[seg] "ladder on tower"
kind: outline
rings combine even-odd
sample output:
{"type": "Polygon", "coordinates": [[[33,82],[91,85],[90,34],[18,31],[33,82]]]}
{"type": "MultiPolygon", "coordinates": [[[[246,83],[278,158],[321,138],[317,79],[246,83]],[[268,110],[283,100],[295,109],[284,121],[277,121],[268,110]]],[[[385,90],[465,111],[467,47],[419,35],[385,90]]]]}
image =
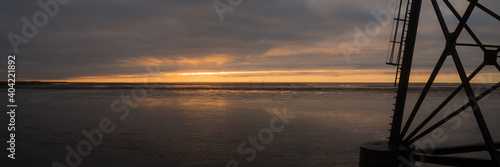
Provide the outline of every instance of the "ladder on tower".
{"type": "Polygon", "coordinates": [[[389,65],[396,66],[396,74],[395,79],[394,86],[397,86],[401,69],[401,65],[403,57],[407,34],[411,8],[411,4],[412,0],[398,0],[398,4],[396,4],[396,9],[394,13],[394,17],[390,42],[390,44],[386,59],[386,64],[389,65]]]}

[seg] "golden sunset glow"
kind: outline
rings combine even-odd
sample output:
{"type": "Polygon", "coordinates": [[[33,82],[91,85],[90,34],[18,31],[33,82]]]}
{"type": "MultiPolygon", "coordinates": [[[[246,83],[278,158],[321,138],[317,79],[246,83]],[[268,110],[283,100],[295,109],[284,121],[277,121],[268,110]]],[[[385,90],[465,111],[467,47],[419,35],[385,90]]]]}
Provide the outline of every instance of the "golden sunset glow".
{"type": "MultiPolygon", "coordinates": [[[[374,1],[352,1],[347,2],[320,0],[301,0],[291,3],[287,1],[273,3],[254,9],[257,5],[240,8],[241,13],[225,11],[228,16],[226,21],[221,21],[214,10],[206,10],[213,5],[197,2],[154,2],[152,6],[134,10],[137,6],[149,4],[131,1],[121,6],[113,7],[128,15],[111,14],[105,15],[114,10],[90,13],[84,17],[78,10],[68,10],[66,16],[57,24],[45,27],[42,33],[28,46],[24,40],[18,40],[19,44],[12,43],[4,47],[4,53],[8,53],[17,46],[26,45],[22,54],[24,74],[18,76],[18,80],[80,82],[395,82],[396,67],[385,65],[391,45],[393,22],[383,11],[393,12],[387,4],[374,1]],[[160,74],[150,75],[149,67],[159,67],[160,74]],[[177,10],[185,8],[189,3],[191,10],[177,10]],[[89,20],[97,25],[89,27],[89,20]],[[381,11],[376,16],[372,11],[381,11]]],[[[442,51],[446,41],[441,34],[442,30],[433,10],[430,3],[426,3],[419,27],[412,63],[411,82],[426,82],[442,51]]],[[[476,26],[475,35],[486,44],[494,46],[500,38],[495,19],[484,13],[475,15],[470,20],[483,24],[476,26]]],[[[464,56],[461,62],[469,75],[483,60],[482,52],[473,48],[460,46],[457,51],[464,56]]],[[[22,33],[22,22],[18,19],[33,11],[23,11],[31,8],[27,8],[16,12],[7,10],[3,14],[10,23],[21,24],[3,27],[3,32],[22,33]]],[[[438,76],[436,82],[460,82],[452,59],[448,58],[438,76]]],[[[489,82],[497,82],[499,78],[497,69],[487,68],[491,71],[482,71],[479,75],[489,82]]],[[[467,9],[468,1],[458,2],[451,3],[457,6],[458,12],[467,9]]],[[[475,42],[469,36],[462,36],[456,40],[463,43],[475,42]]],[[[83,9],[94,10],[92,5],[99,5],[92,1],[83,9]]],[[[444,12],[444,18],[455,18],[452,12],[444,12]]],[[[500,6],[496,2],[492,2],[488,6],[500,6]]],[[[471,82],[479,82],[477,78],[471,82]]]]}
{"type": "MultiPolygon", "coordinates": [[[[126,75],[104,76],[92,76],[71,78],[66,80],[46,80],[44,81],[71,82],[155,82],[394,82],[393,70],[315,70],[313,71],[237,71],[215,72],[191,72],[169,73],[160,73],[157,75],[143,74],[145,75],[126,75]]],[[[471,82],[490,83],[494,83],[500,81],[500,75],[496,73],[484,73],[479,75],[471,82]]],[[[450,83],[451,82],[458,82],[460,78],[455,74],[441,74],[436,80],[436,82],[450,83]]],[[[426,82],[428,78],[428,72],[415,70],[415,74],[411,78],[411,82],[426,82]]]]}
{"type": "Polygon", "coordinates": [[[194,73],[179,73],[179,75],[185,76],[189,76],[206,75],[220,75],[237,74],[245,74],[258,73],[260,72],[196,72],[194,73]]]}
{"type": "Polygon", "coordinates": [[[226,166],[272,166],[276,167],[305,166],[500,166],[500,111],[500,1],[458,0],[377,0],[156,0],[152,1],[120,0],[2,0],[0,4],[1,31],[0,51],[4,57],[0,68],[3,97],[3,130],[0,134],[4,147],[3,166],[101,167],[226,166]]]}

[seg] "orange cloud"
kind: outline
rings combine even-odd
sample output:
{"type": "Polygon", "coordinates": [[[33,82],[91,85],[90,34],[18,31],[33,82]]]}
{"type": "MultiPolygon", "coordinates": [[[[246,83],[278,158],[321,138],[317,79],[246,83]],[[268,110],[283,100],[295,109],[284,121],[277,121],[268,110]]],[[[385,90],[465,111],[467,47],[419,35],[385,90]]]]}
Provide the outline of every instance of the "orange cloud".
{"type": "Polygon", "coordinates": [[[192,65],[209,64],[213,64],[220,65],[228,62],[232,59],[227,55],[211,55],[206,57],[198,58],[187,58],[183,57],[179,58],[157,58],[149,56],[149,57],[132,58],[126,59],[120,61],[120,65],[123,67],[138,66],[151,66],[161,64],[174,65],[192,65]]]}
{"type": "MultiPolygon", "coordinates": [[[[123,75],[101,76],[90,76],[71,78],[64,80],[58,80],[56,81],[79,82],[394,82],[395,75],[393,70],[288,70],[290,71],[284,70],[280,71],[220,71],[194,72],[162,73],[157,79],[147,74],[141,75],[123,75]]],[[[492,83],[500,81],[500,75],[493,73],[483,73],[485,74],[480,74],[471,82],[478,82],[482,83],[487,82],[492,83]]],[[[426,82],[429,76],[430,72],[425,70],[414,70],[411,78],[411,82],[426,82]]],[[[443,73],[438,76],[435,82],[458,82],[460,81],[456,74],[452,73],[443,73]]],[[[49,80],[53,81],[57,80],[49,80]]]]}

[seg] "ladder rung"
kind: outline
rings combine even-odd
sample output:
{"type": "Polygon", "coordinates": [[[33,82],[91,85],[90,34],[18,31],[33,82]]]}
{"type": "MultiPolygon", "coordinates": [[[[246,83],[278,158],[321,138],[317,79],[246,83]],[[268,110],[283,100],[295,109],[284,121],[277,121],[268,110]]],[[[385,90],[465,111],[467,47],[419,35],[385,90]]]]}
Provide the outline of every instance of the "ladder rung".
{"type": "Polygon", "coordinates": [[[398,64],[390,62],[385,63],[388,65],[397,66],[398,64]]]}

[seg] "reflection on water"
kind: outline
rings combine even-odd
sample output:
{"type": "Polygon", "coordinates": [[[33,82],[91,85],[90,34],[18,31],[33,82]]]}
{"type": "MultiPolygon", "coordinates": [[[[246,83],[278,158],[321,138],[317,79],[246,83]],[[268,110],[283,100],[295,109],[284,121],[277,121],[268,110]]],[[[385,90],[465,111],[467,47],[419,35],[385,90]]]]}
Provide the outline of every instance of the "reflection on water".
{"type": "MultiPolygon", "coordinates": [[[[161,89],[148,92],[148,97],[139,103],[138,107],[131,109],[131,114],[126,120],[120,121],[109,109],[110,103],[129,90],[125,89],[69,90],[42,90],[20,93],[19,99],[27,102],[22,110],[27,114],[22,116],[25,121],[20,128],[20,133],[27,142],[29,147],[53,148],[63,153],[65,144],[79,141],[82,137],[80,131],[85,128],[95,128],[99,119],[106,117],[113,118],[117,126],[117,131],[104,137],[106,141],[91,155],[97,157],[105,156],[109,159],[133,160],[119,153],[127,151],[153,162],[175,166],[224,166],[230,160],[235,159],[243,163],[248,155],[238,153],[238,145],[250,136],[254,136],[263,128],[269,127],[269,121],[274,115],[274,111],[286,107],[289,113],[297,115],[283,131],[275,134],[273,142],[267,145],[263,151],[258,152],[257,158],[249,164],[242,163],[241,166],[357,166],[359,143],[375,140],[383,140],[387,138],[394,94],[392,90],[382,89],[358,89],[321,91],[211,90],[169,90],[161,89]],[[28,99],[45,99],[32,101],[28,99]]],[[[464,121],[464,127],[455,133],[449,126],[444,130],[449,133],[451,143],[458,143],[462,140],[475,141],[476,132],[470,123],[474,121],[472,117],[464,121]]],[[[494,120],[500,115],[496,110],[500,107],[496,102],[499,96],[497,92],[483,102],[486,118],[493,127],[500,127],[499,122],[494,120]]],[[[430,101],[438,101],[445,98],[443,91],[431,94],[430,101]]],[[[438,103],[430,103],[422,109],[424,114],[430,112],[438,103]]],[[[414,101],[419,96],[416,91],[409,94],[408,101],[414,101]]],[[[87,162],[99,167],[99,160],[88,158],[87,162]]],[[[361,87],[355,85],[340,85],[344,87],[361,87]]],[[[493,136],[499,138],[498,130],[493,136]]],[[[416,121],[425,117],[417,116],[416,121]]],[[[52,156],[48,153],[39,156],[52,156]]]]}
{"type": "Polygon", "coordinates": [[[269,126],[269,120],[275,115],[274,111],[286,107],[289,113],[296,114],[297,118],[293,120],[284,132],[276,135],[275,140],[262,154],[266,155],[261,157],[251,164],[262,164],[275,163],[276,159],[289,161],[289,165],[317,163],[331,163],[335,160],[337,164],[357,164],[357,146],[367,138],[382,139],[386,136],[386,125],[389,121],[389,114],[375,107],[359,106],[359,102],[373,98],[367,105],[382,105],[386,102],[389,107],[392,97],[376,98],[379,93],[368,93],[358,97],[359,93],[331,92],[305,92],[285,91],[281,92],[269,91],[221,91],[194,90],[190,91],[178,91],[174,94],[163,92],[145,99],[138,108],[149,123],[160,121],[169,121],[161,126],[172,127],[168,131],[154,132],[162,140],[151,144],[150,149],[183,159],[183,163],[194,166],[223,164],[232,159],[243,160],[248,156],[239,154],[237,149],[240,143],[249,137],[257,135],[259,130],[269,126]],[[307,159],[300,162],[291,161],[298,157],[307,159]],[[171,135],[171,131],[175,131],[175,136],[171,135]],[[345,155],[336,157],[336,154],[345,155]]]}

